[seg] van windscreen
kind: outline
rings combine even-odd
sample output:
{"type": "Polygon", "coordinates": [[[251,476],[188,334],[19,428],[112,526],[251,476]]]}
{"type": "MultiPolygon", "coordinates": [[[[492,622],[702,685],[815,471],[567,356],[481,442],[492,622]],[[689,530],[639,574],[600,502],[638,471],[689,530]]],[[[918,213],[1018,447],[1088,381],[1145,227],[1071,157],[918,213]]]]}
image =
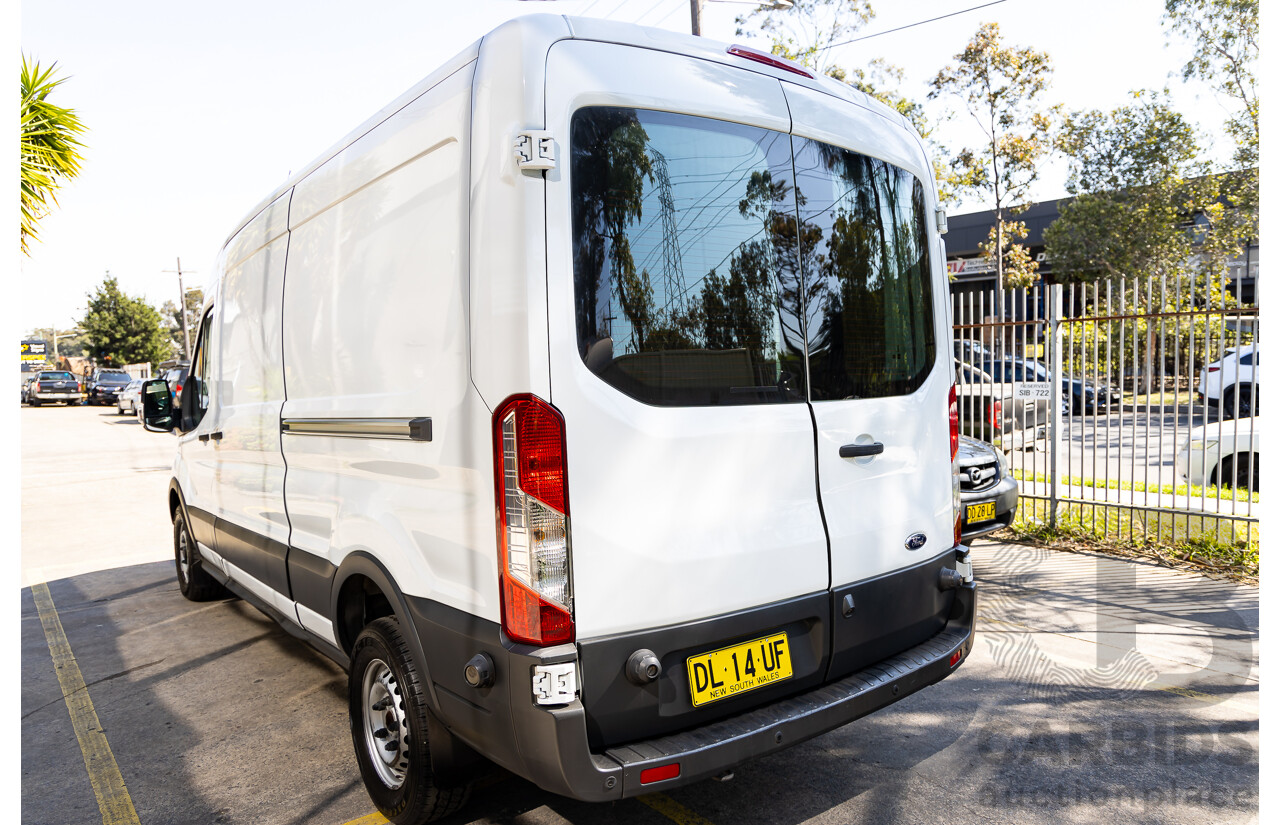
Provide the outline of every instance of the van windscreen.
{"type": "Polygon", "coordinates": [[[626,108],[591,107],[576,111],[572,120],[570,169],[572,186],[574,296],[579,352],[589,370],[630,397],[654,405],[683,406],[777,403],[901,395],[918,389],[936,359],[924,188],[912,175],[885,162],[770,130],[685,115],[626,108]]]}

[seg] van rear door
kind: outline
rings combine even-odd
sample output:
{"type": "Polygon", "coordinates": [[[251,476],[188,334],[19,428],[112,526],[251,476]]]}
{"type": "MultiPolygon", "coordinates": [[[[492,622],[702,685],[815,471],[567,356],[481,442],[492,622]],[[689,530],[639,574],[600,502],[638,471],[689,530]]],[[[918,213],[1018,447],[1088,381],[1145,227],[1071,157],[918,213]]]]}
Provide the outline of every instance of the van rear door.
{"type": "Polygon", "coordinates": [[[787,109],[778,80],[693,58],[598,42],[563,41],[552,47],[547,66],[547,126],[558,138],[562,162],[547,175],[548,290],[552,403],[565,415],[575,617],[579,638],[622,634],[716,617],[828,589],[827,543],[816,496],[812,421],[805,400],[802,341],[794,287],[794,212],[788,209],[791,172],[787,109]]]}
{"type": "Polygon", "coordinates": [[[924,640],[942,628],[950,596],[937,588],[938,572],[954,545],[948,412],[950,385],[946,293],[935,228],[931,171],[918,143],[899,125],[879,113],[788,82],[784,87],[792,116],[802,260],[806,298],[810,393],[816,429],[818,481],[830,544],[834,623],[832,677],[858,669],[924,640]]]}

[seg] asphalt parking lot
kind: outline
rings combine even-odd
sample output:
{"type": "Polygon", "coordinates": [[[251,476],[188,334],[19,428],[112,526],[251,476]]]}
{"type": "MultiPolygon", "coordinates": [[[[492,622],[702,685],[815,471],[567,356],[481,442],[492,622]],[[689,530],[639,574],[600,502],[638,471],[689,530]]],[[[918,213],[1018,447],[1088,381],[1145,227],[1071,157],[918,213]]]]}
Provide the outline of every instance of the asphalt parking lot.
{"type": "MultiPolygon", "coordinates": [[[[1258,589],[1117,559],[986,542],[975,549],[975,572],[980,584],[980,637],[970,658],[952,677],[863,720],[765,759],[741,765],[731,781],[704,783],[606,806],[561,799],[495,768],[482,782],[455,823],[598,823],[714,825],[948,822],[1085,822],[1244,823],[1258,820],[1258,589]]],[[[381,823],[360,783],[346,723],[345,674],[238,599],[196,605],[181,598],[174,577],[164,498],[170,437],[150,434],[108,408],[22,409],[23,448],[22,731],[22,821],[29,823],[235,823],[343,825],[381,823]],[[74,498],[77,517],[56,530],[56,496],[74,498]]]]}

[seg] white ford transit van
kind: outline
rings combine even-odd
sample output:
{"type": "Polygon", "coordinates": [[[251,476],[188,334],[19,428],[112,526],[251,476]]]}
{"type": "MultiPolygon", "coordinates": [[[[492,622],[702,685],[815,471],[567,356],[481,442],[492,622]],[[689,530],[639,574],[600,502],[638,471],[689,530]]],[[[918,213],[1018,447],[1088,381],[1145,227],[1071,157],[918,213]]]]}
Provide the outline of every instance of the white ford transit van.
{"type": "Polygon", "coordinates": [[[597,20],[532,15],[500,26],[349,135],[260,204],[226,242],[205,308],[189,378],[175,410],[162,381],[146,385],[146,426],[179,433],[170,496],[178,579],[189,599],[239,594],[348,669],[352,740],[375,805],[395,823],[427,821],[459,807],[481,756],[551,791],[584,800],[613,800],[700,780],[854,720],[948,676],[971,650],[975,600],[966,550],[960,546],[952,469],[958,439],[944,259],[931,162],[904,118],[845,86],[747,48],[597,20]]]}

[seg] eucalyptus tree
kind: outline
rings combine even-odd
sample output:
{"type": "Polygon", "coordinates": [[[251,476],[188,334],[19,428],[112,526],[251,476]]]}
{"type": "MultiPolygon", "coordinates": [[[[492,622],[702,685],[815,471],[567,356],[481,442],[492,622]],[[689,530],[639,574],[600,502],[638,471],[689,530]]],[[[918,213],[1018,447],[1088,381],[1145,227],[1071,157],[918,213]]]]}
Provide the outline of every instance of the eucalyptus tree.
{"type": "Polygon", "coordinates": [[[958,190],[972,192],[993,205],[997,222],[992,250],[996,259],[997,295],[1002,295],[1007,280],[1018,284],[1034,277],[1034,270],[1010,271],[1006,260],[1006,219],[1025,210],[1032,185],[1039,179],[1041,161],[1052,151],[1053,127],[1060,108],[1043,104],[1053,74],[1049,54],[1030,48],[1003,44],[997,23],[982,24],[967,45],[932,81],[928,99],[956,97],[983,134],[982,144],[961,148],[951,160],[947,182],[958,190]]]}

